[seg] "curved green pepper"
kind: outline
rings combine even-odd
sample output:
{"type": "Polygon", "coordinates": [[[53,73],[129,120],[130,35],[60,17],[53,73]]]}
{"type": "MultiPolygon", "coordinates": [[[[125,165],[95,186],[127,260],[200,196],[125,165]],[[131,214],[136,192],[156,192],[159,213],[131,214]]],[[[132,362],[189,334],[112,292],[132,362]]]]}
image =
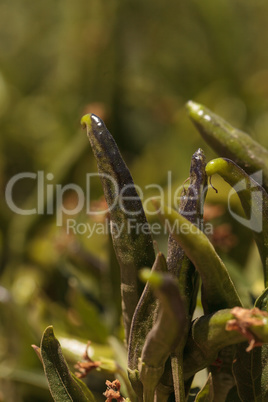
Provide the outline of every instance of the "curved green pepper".
{"type": "Polygon", "coordinates": [[[247,219],[245,219],[236,215],[235,217],[243,224],[252,229],[255,240],[259,250],[264,270],[264,277],[265,287],[268,287],[268,195],[264,189],[251,177],[231,160],[224,158],[218,158],[209,162],[206,167],[207,176],[211,176],[214,174],[218,174],[234,188],[230,192],[230,196],[235,190],[239,197],[247,219]]]}

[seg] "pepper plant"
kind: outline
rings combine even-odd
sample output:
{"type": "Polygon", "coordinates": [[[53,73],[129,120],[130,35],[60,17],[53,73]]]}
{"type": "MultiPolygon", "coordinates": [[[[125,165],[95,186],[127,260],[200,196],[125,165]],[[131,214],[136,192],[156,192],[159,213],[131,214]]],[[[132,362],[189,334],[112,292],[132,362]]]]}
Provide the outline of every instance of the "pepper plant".
{"type": "MultiPolygon", "coordinates": [[[[161,221],[170,228],[167,256],[155,249],[149,225],[130,173],[113,138],[100,118],[90,113],[83,117],[81,123],[87,130],[87,134],[96,159],[106,201],[109,207],[110,226],[121,227],[120,237],[111,229],[114,250],[120,267],[122,311],[127,359],[128,373],[121,372],[127,395],[120,395],[120,381],[107,382],[106,400],[155,402],[174,401],[268,401],[268,160],[268,152],[248,135],[236,129],[206,108],[193,102],[188,102],[187,107],[191,119],[203,137],[220,157],[207,163],[204,153],[200,148],[193,155],[190,168],[189,186],[183,189],[178,210],[155,199],[153,203],[161,221]],[[209,239],[203,231],[203,209],[209,181],[214,174],[218,174],[236,191],[241,203],[247,222],[251,229],[262,261],[264,282],[263,293],[255,300],[253,309],[245,308],[231,279],[228,270],[209,239]],[[191,385],[195,374],[206,367],[208,371],[208,378],[203,388],[193,396],[191,385]],[[193,319],[200,284],[203,315],[193,319]],[[262,183],[258,181],[257,171],[262,171],[262,183]],[[130,218],[136,225],[128,225],[130,218]]],[[[51,393],[55,401],[94,401],[94,396],[82,380],[70,372],[52,328],[48,327],[44,333],[40,347],[34,348],[43,364],[51,393]]],[[[107,362],[94,362],[86,355],[84,361],[77,366],[84,375],[93,368],[113,371],[107,362]]]]}

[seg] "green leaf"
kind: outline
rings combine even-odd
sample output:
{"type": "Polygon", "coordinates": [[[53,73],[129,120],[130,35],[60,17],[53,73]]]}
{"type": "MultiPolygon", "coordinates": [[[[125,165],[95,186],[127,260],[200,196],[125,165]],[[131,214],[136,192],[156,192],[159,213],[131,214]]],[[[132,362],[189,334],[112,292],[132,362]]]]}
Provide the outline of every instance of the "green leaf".
{"type": "Polygon", "coordinates": [[[147,220],[139,197],[130,173],[112,136],[101,119],[93,114],[88,114],[83,117],[81,121],[82,125],[87,128],[87,133],[98,167],[99,174],[101,179],[105,198],[109,207],[111,227],[111,232],[115,251],[120,268],[121,274],[121,287],[123,320],[125,329],[126,339],[128,341],[131,322],[135,309],[143,290],[143,285],[138,279],[138,273],[141,268],[148,267],[152,268],[155,258],[154,247],[147,220]]]}
{"type": "Polygon", "coordinates": [[[220,309],[229,308],[237,306],[241,306],[241,302],[224,264],[216,252],[213,246],[205,234],[199,229],[185,218],[170,207],[162,206],[156,199],[154,203],[162,219],[168,226],[174,239],[179,243],[200,274],[202,282],[202,304],[206,314],[212,313],[220,309]]]}
{"type": "Polygon", "coordinates": [[[268,351],[267,347],[256,347],[250,352],[245,351],[249,344],[243,343],[237,346],[237,352],[235,356],[235,360],[233,366],[233,370],[237,385],[238,393],[242,401],[255,402],[261,402],[267,400],[268,396],[268,375],[267,371],[268,361],[268,351]]]}
{"type": "MultiPolygon", "coordinates": [[[[139,397],[142,397],[142,384],[140,381],[138,371],[138,362],[141,355],[145,340],[146,337],[154,325],[159,308],[159,304],[153,291],[151,284],[147,282],[141,297],[134,313],[130,332],[128,354],[128,368],[129,376],[133,388],[139,397]]],[[[154,264],[150,272],[163,272],[167,271],[165,256],[161,253],[158,253],[154,264]]],[[[143,278],[146,280],[149,278],[143,278]]]]}
{"type": "MultiPolygon", "coordinates": [[[[169,274],[161,274],[157,272],[151,272],[150,277],[147,279],[154,289],[156,296],[159,300],[160,304],[159,312],[155,323],[151,330],[147,336],[142,351],[139,368],[140,372],[140,378],[143,384],[143,397],[145,402],[153,402],[155,389],[159,382],[164,371],[166,362],[168,358],[176,349],[184,337],[187,330],[186,323],[186,313],[184,303],[180,295],[177,281],[169,274]]],[[[182,373],[182,365],[176,369],[180,371],[180,378],[183,378],[182,373]]],[[[181,394],[183,399],[184,388],[182,380],[181,394]]]]}
{"type": "Polygon", "coordinates": [[[71,373],[63,356],[59,342],[54,336],[53,327],[49,326],[44,332],[41,343],[41,355],[46,376],[51,394],[55,402],[68,402],[72,401],[87,402],[94,402],[95,400],[92,394],[85,385],[81,385],[82,381],[78,379],[71,373]]]}
{"type": "Polygon", "coordinates": [[[263,173],[263,184],[265,189],[268,190],[268,151],[245,133],[233,127],[223,119],[215,114],[205,107],[190,100],[187,104],[187,108],[191,119],[207,143],[221,156],[232,159],[236,163],[244,169],[247,173],[251,174],[261,170],[263,173]]]}
{"type": "Polygon", "coordinates": [[[206,382],[204,386],[198,393],[195,399],[195,402],[213,402],[214,398],[214,393],[213,386],[212,377],[211,373],[210,373],[206,382]]]}
{"type": "MultiPolygon", "coordinates": [[[[268,343],[264,344],[263,346],[255,347],[250,351],[246,350],[249,345],[243,343],[238,346],[233,366],[233,370],[237,385],[238,394],[243,401],[250,401],[259,402],[268,400],[268,343]]],[[[267,312],[267,288],[255,302],[255,306],[267,312]]],[[[268,334],[268,331],[265,331],[265,327],[260,327],[256,326],[251,329],[258,335],[260,340],[262,340],[259,330],[264,329],[264,336],[268,334]]]]}

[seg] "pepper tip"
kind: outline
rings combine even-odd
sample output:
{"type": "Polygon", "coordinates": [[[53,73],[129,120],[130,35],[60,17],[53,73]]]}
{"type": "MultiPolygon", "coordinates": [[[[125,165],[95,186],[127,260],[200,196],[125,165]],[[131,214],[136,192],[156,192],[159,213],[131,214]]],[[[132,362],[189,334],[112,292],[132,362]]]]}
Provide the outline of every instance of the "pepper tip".
{"type": "Polygon", "coordinates": [[[223,158],[216,158],[218,159],[214,159],[208,162],[206,166],[206,174],[209,176],[211,176],[217,173],[224,172],[228,166],[228,162],[223,158]]]}
{"type": "Polygon", "coordinates": [[[152,287],[157,288],[161,286],[163,282],[163,276],[158,272],[153,272],[149,269],[145,268],[141,270],[139,274],[140,279],[144,282],[146,282],[148,281],[152,287]]]}
{"type": "Polygon", "coordinates": [[[81,119],[81,122],[82,128],[86,128],[90,129],[92,124],[91,118],[92,114],[88,114],[84,115],[81,119]]]}
{"type": "Polygon", "coordinates": [[[196,121],[203,117],[205,113],[204,106],[191,100],[187,102],[186,107],[187,110],[190,117],[195,121],[196,121]]]}
{"type": "Polygon", "coordinates": [[[192,111],[196,112],[200,110],[201,106],[201,105],[191,100],[190,100],[186,103],[186,107],[189,112],[192,111]]]}

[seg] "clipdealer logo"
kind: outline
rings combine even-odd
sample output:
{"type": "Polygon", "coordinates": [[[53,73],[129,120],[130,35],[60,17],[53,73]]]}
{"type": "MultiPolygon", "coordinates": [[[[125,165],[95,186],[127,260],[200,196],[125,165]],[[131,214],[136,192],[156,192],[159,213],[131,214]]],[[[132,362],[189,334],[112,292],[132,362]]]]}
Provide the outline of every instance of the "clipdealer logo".
{"type": "MultiPolygon", "coordinates": [[[[72,216],[76,215],[85,208],[88,215],[102,215],[112,210],[115,206],[125,212],[130,218],[140,214],[142,211],[130,209],[130,202],[141,200],[143,204],[143,209],[147,215],[156,215],[158,211],[153,211],[150,207],[150,203],[153,198],[159,199],[162,203],[173,204],[175,208],[179,209],[180,196],[183,186],[178,187],[174,193],[172,193],[172,171],[167,172],[167,185],[164,190],[159,184],[147,184],[143,190],[140,186],[133,184],[127,184],[120,190],[118,184],[112,176],[102,173],[90,173],[86,175],[85,190],[76,184],[70,183],[65,185],[53,183],[54,176],[51,172],[46,174],[42,171],[38,171],[37,173],[25,172],[14,175],[7,184],[5,191],[5,197],[7,205],[14,213],[22,215],[56,215],[56,222],[57,226],[62,226],[63,222],[63,216],[66,215],[72,216]],[[91,194],[92,180],[95,178],[109,180],[113,195],[114,202],[107,209],[97,210],[91,209],[91,194]],[[18,206],[18,202],[14,198],[16,184],[25,179],[34,181],[36,185],[36,193],[37,199],[35,207],[28,209],[18,206]],[[72,208],[67,208],[64,205],[64,197],[67,192],[72,192],[76,195],[77,201],[76,206],[72,208]],[[152,198],[145,195],[146,191],[153,191],[155,195],[152,198]]],[[[193,197],[200,197],[200,194],[194,194],[193,197]]]]}
{"type": "MultiPolygon", "coordinates": [[[[56,226],[63,226],[66,222],[66,227],[67,233],[84,234],[91,237],[94,232],[101,233],[106,233],[108,229],[119,235],[124,230],[134,230],[133,226],[135,221],[135,216],[142,212],[137,210],[128,210],[131,201],[141,200],[143,205],[144,212],[148,215],[155,215],[159,212],[152,210],[150,207],[151,200],[157,198],[162,204],[173,205],[175,209],[179,210],[180,198],[183,186],[178,187],[173,192],[172,175],[172,171],[167,171],[167,183],[164,189],[159,184],[147,184],[143,190],[140,186],[132,184],[124,186],[120,191],[114,178],[107,174],[91,173],[86,175],[85,190],[75,183],[71,183],[64,185],[54,183],[54,175],[51,173],[46,173],[41,170],[36,173],[30,172],[24,172],[14,175],[9,181],[6,186],[5,195],[6,202],[8,206],[15,214],[26,215],[56,215],[56,226]],[[91,224],[87,223],[79,223],[73,218],[63,220],[65,216],[73,217],[84,209],[88,215],[104,215],[115,208],[120,208],[129,217],[129,223],[128,228],[116,227],[116,223],[110,222],[109,229],[106,223],[91,224]],[[92,180],[95,178],[109,180],[111,188],[114,194],[114,203],[105,209],[97,210],[91,209],[91,204],[92,180]],[[18,206],[18,200],[14,200],[15,186],[22,180],[31,180],[35,182],[36,186],[36,205],[29,209],[18,206]],[[64,204],[64,198],[67,192],[75,193],[77,201],[75,206],[71,208],[67,208],[64,204]],[[146,196],[146,191],[154,191],[154,197],[146,196]]],[[[233,218],[244,226],[253,230],[258,233],[262,231],[262,210],[263,206],[262,193],[258,184],[262,182],[262,172],[260,171],[250,176],[251,204],[251,209],[248,214],[248,219],[239,215],[232,209],[231,200],[233,194],[242,192],[249,187],[245,180],[240,181],[231,188],[228,195],[228,209],[233,218]]],[[[153,223],[154,226],[138,228],[134,229],[137,231],[150,231],[156,234],[160,232],[162,225],[153,223]]],[[[198,194],[191,194],[192,199],[200,199],[202,204],[207,188],[202,188],[198,194]]],[[[202,228],[206,234],[211,234],[213,229],[207,226],[202,228]]],[[[197,211],[189,211],[186,216],[190,216],[197,211]]]]}

